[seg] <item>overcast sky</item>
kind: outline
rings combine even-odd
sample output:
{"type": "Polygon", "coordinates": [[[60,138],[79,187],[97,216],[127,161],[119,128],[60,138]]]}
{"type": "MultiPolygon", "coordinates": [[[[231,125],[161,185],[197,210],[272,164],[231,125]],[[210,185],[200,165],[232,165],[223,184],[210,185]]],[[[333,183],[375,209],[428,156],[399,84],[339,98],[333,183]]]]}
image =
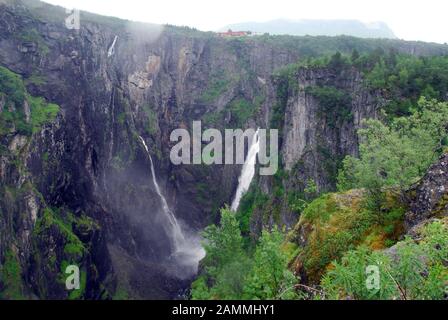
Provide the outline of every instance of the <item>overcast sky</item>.
{"type": "Polygon", "coordinates": [[[206,31],[214,31],[228,24],[240,22],[256,21],[261,22],[281,18],[296,20],[301,19],[354,19],[366,22],[382,21],[387,23],[399,38],[407,40],[417,40],[437,42],[441,43],[448,42],[448,0],[442,0],[350,0],[221,0],[162,0],[158,1],[148,0],[44,0],[50,3],[59,5],[132,20],[164,24],[185,25],[206,31]]]}

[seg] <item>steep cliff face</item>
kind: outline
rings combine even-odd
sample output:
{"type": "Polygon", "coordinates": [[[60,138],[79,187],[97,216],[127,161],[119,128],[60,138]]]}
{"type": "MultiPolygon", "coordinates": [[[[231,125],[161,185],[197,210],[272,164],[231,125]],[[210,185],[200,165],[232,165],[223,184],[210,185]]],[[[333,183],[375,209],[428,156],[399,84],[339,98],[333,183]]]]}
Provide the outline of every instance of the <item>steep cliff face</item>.
{"type": "MultiPolygon", "coordinates": [[[[278,69],[321,50],[323,38],[312,45],[300,38],[225,39],[188,29],[136,23],[82,13],[79,31],[65,27],[66,10],[31,0],[24,1],[2,0],[0,4],[0,64],[19,78],[27,93],[12,107],[8,92],[0,93],[0,113],[18,111],[22,118],[5,120],[8,125],[1,131],[0,168],[0,291],[7,298],[29,297],[46,298],[176,298],[189,282],[169,257],[173,251],[164,225],[162,204],[152,181],[149,159],[139,137],[143,137],[155,162],[157,178],[172,210],[186,229],[194,233],[215,220],[217,209],[231,200],[237,184],[240,166],[173,166],[168,158],[172,144],[169,138],[173,128],[191,128],[193,120],[203,120],[203,127],[230,128],[269,127],[278,104],[282,115],[282,156],[285,169],[293,173],[287,183],[289,188],[303,188],[303,182],[312,177],[321,189],[330,189],[335,185],[328,170],[334,170],[335,163],[325,164],[328,159],[357,153],[356,131],[362,118],[374,116],[379,103],[375,94],[362,87],[360,73],[349,69],[338,72],[328,69],[302,70],[294,75],[295,87],[288,86],[284,96],[278,95],[282,83],[272,74],[278,69]],[[335,114],[325,108],[315,87],[342,91],[351,97],[349,101],[342,99],[347,114],[335,114]],[[82,291],[75,294],[65,291],[64,272],[68,264],[79,265],[82,275],[82,291]],[[50,103],[58,105],[57,114],[48,121],[35,120],[32,113],[50,103]],[[39,124],[27,131],[22,130],[35,122],[39,124]]],[[[394,47],[404,52],[435,54],[447,51],[444,46],[427,47],[415,43],[377,41],[364,43],[368,51],[379,45],[385,48],[394,47]]],[[[328,49],[350,52],[358,40],[342,38],[328,49]]],[[[272,178],[259,181],[266,192],[272,191],[272,178]]],[[[287,223],[295,222],[290,212],[287,223]]]]}
{"type": "Polygon", "coordinates": [[[236,41],[228,42],[201,34],[183,34],[183,29],[145,25],[82,14],[80,31],[64,28],[65,10],[37,3],[8,2],[1,5],[0,63],[22,78],[30,94],[58,104],[61,110],[56,120],[25,138],[14,127],[1,138],[6,149],[1,158],[2,206],[0,257],[3,265],[18,261],[15,283],[6,283],[7,273],[1,281],[6,293],[15,289],[15,296],[47,298],[107,298],[116,293],[130,297],[173,298],[183,286],[184,274],[168,259],[172,250],[161,216],[161,203],[152,183],[149,160],[138,136],[144,137],[155,160],[156,173],[171,207],[186,229],[195,232],[213,221],[213,212],[231,199],[239,172],[238,167],[215,168],[186,166],[174,167],[169,162],[170,134],[173,129],[190,127],[193,120],[212,114],[204,123],[209,126],[246,126],[249,120],[255,125],[255,114],[263,100],[264,80],[275,68],[298,59],[297,55],[261,44],[246,46],[236,41]],[[64,287],[63,273],[68,263],[81,266],[84,286],[82,296],[70,296],[64,287]],[[241,106],[251,107],[250,114],[239,115],[241,106]],[[224,110],[230,103],[235,107],[234,114],[224,110]]]}
{"type": "Polygon", "coordinates": [[[409,212],[406,215],[406,226],[408,230],[430,219],[434,219],[446,217],[448,216],[448,153],[445,153],[439,160],[438,162],[431,166],[426,174],[420,182],[413,188],[409,191],[410,201],[411,203],[409,212]]]}
{"type": "Polygon", "coordinates": [[[363,120],[378,117],[380,110],[386,101],[379,91],[370,88],[361,72],[351,65],[330,65],[322,66],[296,66],[288,67],[272,77],[272,90],[269,111],[269,121],[267,125],[280,130],[280,148],[279,153],[281,164],[280,172],[274,177],[263,177],[259,179],[260,188],[266,194],[275,193],[268,204],[255,209],[255,213],[252,217],[252,232],[257,235],[264,226],[279,224],[293,228],[298,219],[297,210],[293,202],[297,199],[303,199],[307,196],[305,192],[311,181],[316,187],[315,194],[328,192],[335,190],[337,173],[345,156],[358,154],[358,139],[357,132],[362,126],[363,120]]]}
{"type": "Polygon", "coordinates": [[[296,85],[295,92],[288,96],[285,109],[284,140],[282,151],[285,170],[300,168],[299,175],[295,180],[305,181],[307,177],[315,180],[321,190],[331,190],[334,186],[334,177],[337,170],[337,160],[346,155],[357,155],[358,149],[357,129],[361,128],[362,120],[369,118],[376,118],[378,110],[382,106],[380,94],[373,92],[366,87],[360,72],[353,68],[333,69],[334,68],[299,69],[296,75],[296,85]],[[326,167],[321,165],[330,161],[326,167]]]}

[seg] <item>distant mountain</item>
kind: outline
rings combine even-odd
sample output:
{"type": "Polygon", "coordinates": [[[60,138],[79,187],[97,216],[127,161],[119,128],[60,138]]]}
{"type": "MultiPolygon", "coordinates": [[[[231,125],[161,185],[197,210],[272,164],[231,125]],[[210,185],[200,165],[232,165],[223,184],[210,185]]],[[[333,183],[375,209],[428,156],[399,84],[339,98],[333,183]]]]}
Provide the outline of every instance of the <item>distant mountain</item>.
{"type": "Polygon", "coordinates": [[[287,20],[279,19],[266,22],[247,22],[228,25],[221,30],[229,30],[227,29],[250,31],[260,33],[269,33],[275,35],[293,35],[302,36],[307,35],[316,36],[320,35],[329,36],[348,35],[363,38],[386,38],[395,39],[397,38],[391,29],[384,22],[365,23],[355,20],[287,20]]]}

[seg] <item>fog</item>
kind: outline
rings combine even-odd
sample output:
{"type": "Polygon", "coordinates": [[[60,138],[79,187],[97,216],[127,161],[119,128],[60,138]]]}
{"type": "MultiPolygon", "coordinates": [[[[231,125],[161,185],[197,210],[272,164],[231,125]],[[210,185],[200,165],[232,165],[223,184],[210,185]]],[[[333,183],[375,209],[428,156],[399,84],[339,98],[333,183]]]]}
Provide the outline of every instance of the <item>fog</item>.
{"type": "Polygon", "coordinates": [[[130,0],[125,1],[117,0],[44,0],[46,2],[72,8],[85,10],[101,14],[115,16],[131,20],[163,24],[186,25],[206,31],[215,31],[229,24],[249,21],[262,22],[280,18],[296,20],[301,19],[355,19],[366,23],[380,21],[387,23],[397,36],[402,39],[444,43],[448,41],[448,21],[445,17],[448,7],[447,2],[438,0],[417,1],[407,0],[377,0],[373,1],[345,0],[315,0],[311,1],[297,0],[250,0],[246,1],[232,0],[221,1],[199,0],[174,0],[152,1],[130,0]]]}

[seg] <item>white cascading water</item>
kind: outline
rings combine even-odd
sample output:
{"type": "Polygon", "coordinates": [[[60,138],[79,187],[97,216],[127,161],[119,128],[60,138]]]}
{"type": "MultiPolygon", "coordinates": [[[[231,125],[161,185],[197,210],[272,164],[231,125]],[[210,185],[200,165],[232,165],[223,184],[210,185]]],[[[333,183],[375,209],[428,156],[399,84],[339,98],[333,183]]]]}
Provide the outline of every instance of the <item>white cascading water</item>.
{"type": "Polygon", "coordinates": [[[255,174],[256,159],[258,154],[260,150],[259,137],[259,130],[257,130],[252,139],[247,158],[243,166],[241,175],[239,179],[239,182],[235,197],[231,206],[232,211],[236,212],[238,209],[241,200],[244,194],[248,191],[255,174]]]}
{"type": "Polygon", "coordinates": [[[157,193],[160,199],[161,199],[163,212],[168,220],[170,232],[171,233],[173,245],[175,252],[179,251],[179,250],[184,243],[185,242],[185,238],[179,225],[176,218],[173,213],[170,209],[165,198],[161,192],[161,191],[156,178],[154,166],[153,161],[148,148],[143,138],[141,136],[140,138],[144,146],[150,160],[152,179],[157,193]]]}
{"type": "Polygon", "coordinates": [[[191,268],[191,274],[196,274],[199,262],[205,257],[205,252],[200,243],[200,239],[196,236],[192,235],[186,236],[182,230],[174,214],[169,207],[166,200],[161,191],[157,181],[153,161],[148,148],[144,139],[141,136],[139,137],[142,142],[148,156],[150,160],[152,179],[154,185],[157,193],[162,203],[162,209],[168,223],[167,233],[168,233],[171,239],[174,251],[171,257],[177,260],[185,266],[191,268]]]}
{"type": "Polygon", "coordinates": [[[108,51],[108,57],[111,57],[115,52],[115,45],[118,38],[118,36],[115,36],[112,44],[108,51]]]}

